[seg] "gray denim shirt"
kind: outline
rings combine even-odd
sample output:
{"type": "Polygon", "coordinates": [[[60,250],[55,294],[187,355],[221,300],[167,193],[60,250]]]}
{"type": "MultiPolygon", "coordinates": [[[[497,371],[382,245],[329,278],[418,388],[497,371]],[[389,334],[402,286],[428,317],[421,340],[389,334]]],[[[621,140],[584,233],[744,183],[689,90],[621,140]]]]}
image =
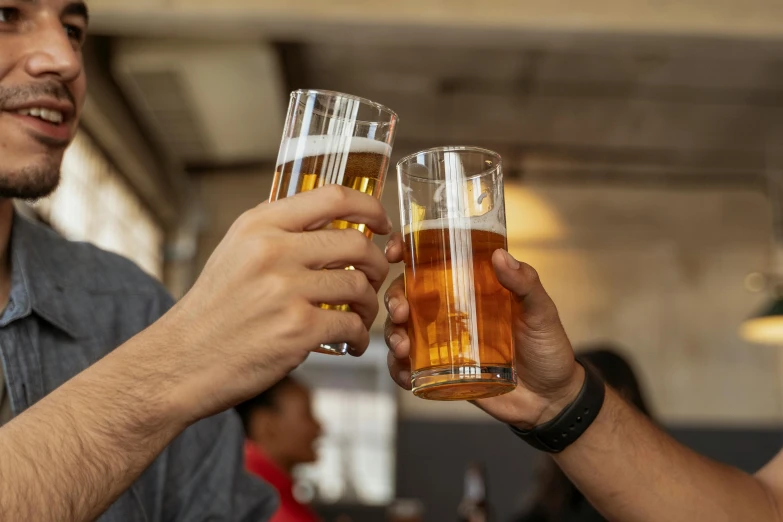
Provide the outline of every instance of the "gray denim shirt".
{"type": "MultiPolygon", "coordinates": [[[[52,231],[17,215],[14,219],[11,244],[12,284],[9,304],[0,318],[0,358],[13,414],[17,415],[159,318],[174,303],[163,287],[128,260],[86,244],[67,241],[52,231]]],[[[241,424],[233,410],[196,423],[172,442],[143,474],[98,520],[102,522],[187,522],[262,521],[270,519],[277,506],[276,495],[270,487],[244,472],[241,424]]]]}

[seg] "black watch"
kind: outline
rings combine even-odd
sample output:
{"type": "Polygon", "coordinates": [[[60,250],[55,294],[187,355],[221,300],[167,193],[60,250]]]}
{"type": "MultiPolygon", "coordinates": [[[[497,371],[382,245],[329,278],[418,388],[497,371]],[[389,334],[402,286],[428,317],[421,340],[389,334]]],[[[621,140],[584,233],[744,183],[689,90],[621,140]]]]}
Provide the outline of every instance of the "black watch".
{"type": "Polygon", "coordinates": [[[603,380],[591,366],[577,358],[576,361],[585,368],[585,380],[580,392],[575,400],[553,419],[530,430],[521,430],[513,426],[509,426],[515,434],[534,448],[550,453],[557,453],[561,452],[578,439],[588,428],[598,415],[603,404],[605,396],[605,385],[603,380]]]}

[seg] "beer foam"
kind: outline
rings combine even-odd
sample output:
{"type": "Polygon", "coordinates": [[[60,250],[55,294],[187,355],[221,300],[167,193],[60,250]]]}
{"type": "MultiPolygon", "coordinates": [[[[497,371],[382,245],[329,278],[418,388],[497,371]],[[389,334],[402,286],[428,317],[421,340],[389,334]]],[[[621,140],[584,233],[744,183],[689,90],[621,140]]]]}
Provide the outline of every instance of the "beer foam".
{"type": "Polygon", "coordinates": [[[279,164],[309,157],[332,154],[359,153],[366,153],[383,155],[388,157],[391,153],[391,147],[386,143],[369,138],[334,135],[312,135],[292,138],[284,138],[280,150],[279,164]]]}
{"type": "Polygon", "coordinates": [[[409,224],[404,226],[404,234],[407,235],[412,231],[417,232],[428,230],[473,230],[496,233],[505,236],[506,234],[506,226],[498,220],[497,211],[493,210],[481,216],[468,218],[464,217],[446,218],[441,218],[421,221],[413,224],[409,224]]]}

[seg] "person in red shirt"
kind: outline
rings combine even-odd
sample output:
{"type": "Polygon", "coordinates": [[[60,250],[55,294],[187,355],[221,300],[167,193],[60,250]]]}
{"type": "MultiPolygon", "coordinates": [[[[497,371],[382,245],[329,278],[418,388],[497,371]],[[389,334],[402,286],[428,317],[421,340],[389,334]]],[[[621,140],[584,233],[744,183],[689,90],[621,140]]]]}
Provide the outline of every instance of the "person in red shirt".
{"type": "Polygon", "coordinates": [[[280,506],[270,522],[316,522],[320,519],[309,507],[297,501],[293,494],[292,470],[297,465],[313,462],[317,459],[315,443],[321,434],[321,426],[313,415],[310,390],[292,377],[288,376],[267,390],[236,407],[244,426],[246,435],[245,450],[245,464],[248,471],[269,483],[279,492],[280,506]]]}

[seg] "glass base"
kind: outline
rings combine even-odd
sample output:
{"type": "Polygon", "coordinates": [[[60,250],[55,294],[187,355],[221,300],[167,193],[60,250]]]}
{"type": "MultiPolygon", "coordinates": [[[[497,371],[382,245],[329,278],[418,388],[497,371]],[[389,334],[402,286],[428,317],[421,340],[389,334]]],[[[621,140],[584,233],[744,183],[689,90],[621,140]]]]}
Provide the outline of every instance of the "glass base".
{"type": "Polygon", "coordinates": [[[332,344],[321,344],[319,348],[314,352],[330,355],[334,355],[341,356],[346,354],[348,350],[348,343],[334,343],[332,344]]]}
{"type": "Polygon", "coordinates": [[[420,398],[429,400],[446,401],[473,400],[494,397],[513,391],[517,386],[516,374],[513,367],[509,366],[461,367],[442,367],[430,368],[414,372],[412,376],[413,394],[420,398]]]}

